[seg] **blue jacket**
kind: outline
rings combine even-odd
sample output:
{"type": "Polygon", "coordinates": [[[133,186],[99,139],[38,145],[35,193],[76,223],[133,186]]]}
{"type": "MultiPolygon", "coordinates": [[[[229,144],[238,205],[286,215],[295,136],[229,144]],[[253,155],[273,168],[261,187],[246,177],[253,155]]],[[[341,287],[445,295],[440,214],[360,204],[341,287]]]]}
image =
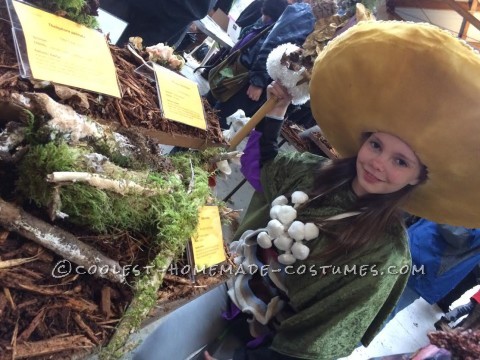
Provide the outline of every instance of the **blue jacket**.
{"type": "Polygon", "coordinates": [[[307,37],[313,30],[315,22],[315,18],[310,5],[305,3],[296,3],[286,7],[283,13],[267,36],[257,42],[248,49],[241,57],[241,61],[249,70],[250,84],[260,87],[266,88],[270,81],[270,78],[266,69],[266,61],[268,56],[273,49],[278,46],[289,42],[301,46],[307,37]]]}
{"type": "Polygon", "coordinates": [[[449,292],[474,269],[476,265],[480,263],[480,229],[470,229],[440,225],[430,221],[422,219],[408,229],[409,239],[413,265],[420,269],[423,264],[423,271],[412,275],[409,280],[409,286],[414,288],[428,303],[434,304],[449,292]]]}

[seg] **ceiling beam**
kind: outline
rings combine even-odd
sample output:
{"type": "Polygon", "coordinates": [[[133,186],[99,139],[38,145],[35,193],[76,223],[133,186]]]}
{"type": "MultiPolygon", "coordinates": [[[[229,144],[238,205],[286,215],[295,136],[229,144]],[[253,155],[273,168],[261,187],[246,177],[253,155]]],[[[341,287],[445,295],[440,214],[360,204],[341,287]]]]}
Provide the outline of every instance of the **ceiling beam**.
{"type": "MultiPolygon", "coordinates": [[[[462,22],[461,27],[459,33],[459,37],[466,40],[470,22],[468,21],[464,18],[462,22]]],[[[473,14],[477,9],[478,5],[478,0],[473,0],[473,2],[471,2],[469,13],[473,14]]]]}
{"type": "MultiPolygon", "coordinates": [[[[395,7],[418,8],[436,10],[452,10],[451,6],[443,1],[435,0],[395,0],[391,2],[393,2],[395,7]]],[[[466,11],[469,11],[470,9],[468,2],[457,2],[458,5],[466,11]]]]}
{"type": "Polygon", "coordinates": [[[453,0],[439,0],[448,4],[454,10],[458,13],[467,21],[472,25],[479,30],[480,30],[480,20],[475,17],[467,10],[460,6],[459,3],[453,0]]]}

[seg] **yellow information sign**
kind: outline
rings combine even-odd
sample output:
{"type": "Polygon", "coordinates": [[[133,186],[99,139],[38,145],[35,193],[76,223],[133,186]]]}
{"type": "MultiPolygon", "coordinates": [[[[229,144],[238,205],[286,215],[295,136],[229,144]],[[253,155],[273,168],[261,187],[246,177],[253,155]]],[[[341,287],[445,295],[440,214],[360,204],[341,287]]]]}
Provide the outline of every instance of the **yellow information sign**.
{"type": "Polygon", "coordinates": [[[117,97],[121,97],[117,79],[116,72],[112,57],[104,36],[96,30],[90,29],[64,18],[54,15],[17,1],[12,1],[20,22],[25,38],[29,64],[34,78],[53,82],[117,97]]]}
{"type": "Polygon", "coordinates": [[[163,112],[163,116],[168,119],[206,130],[206,122],[203,107],[198,89],[198,85],[194,82],[161,66],[156,65],[154,66],[157,85],[157,89],[160,101],[160,106],[163,112]]]}
{"type": "Polygon", "coordinates": [[[199,222],[195,234],[192,238],[192,248],[195,267],[197,270],[201,270],[222,262],[226,260],[223,244],[223,239],[219,211],[217,206],[204,206],[199,209],[199,222]]]}

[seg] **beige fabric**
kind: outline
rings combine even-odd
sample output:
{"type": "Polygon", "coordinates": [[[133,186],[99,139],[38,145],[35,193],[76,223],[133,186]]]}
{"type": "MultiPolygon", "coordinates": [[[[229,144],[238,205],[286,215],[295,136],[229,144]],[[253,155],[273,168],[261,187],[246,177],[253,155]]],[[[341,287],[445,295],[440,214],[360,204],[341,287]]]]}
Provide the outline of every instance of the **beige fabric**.
{"type": "Polygon", "coordinates": [[[405,208],[409,212],[436,222],[469,227],[480,227],[480,55],[470,47],[439,28],[427,24],[392,22],[363,22],[353,27],[331,42],[316,60],[310,85],[312,112],[326,138],[342,156],[354,156],[360,147],[360,136],[362,132],[381,131],[396,135],[409,144],[428,168],[429,180],[414,191],[405,208]]]}

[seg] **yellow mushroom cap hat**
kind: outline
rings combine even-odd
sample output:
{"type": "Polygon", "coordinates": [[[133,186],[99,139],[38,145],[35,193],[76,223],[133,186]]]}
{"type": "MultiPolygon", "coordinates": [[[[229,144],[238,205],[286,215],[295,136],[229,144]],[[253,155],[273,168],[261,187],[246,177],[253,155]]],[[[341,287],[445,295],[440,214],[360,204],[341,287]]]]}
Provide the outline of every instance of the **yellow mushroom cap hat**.
{"type": "Polygon", "coordinates": [[[343,157],[355,156],[361,145],[361,134],[367,132],[385,132],[399,137],[409,145],[428,169],[428,178],[426,182],[416,187],[403,208],[410,213],[440,223],[469,227],[480,227],[480,54],[465,43],[433,25],[392,21],[360,23],[330,42],[317,58],[313,69],[310,87],[312,113],[327,139],[338,153],[343,157]]]}

